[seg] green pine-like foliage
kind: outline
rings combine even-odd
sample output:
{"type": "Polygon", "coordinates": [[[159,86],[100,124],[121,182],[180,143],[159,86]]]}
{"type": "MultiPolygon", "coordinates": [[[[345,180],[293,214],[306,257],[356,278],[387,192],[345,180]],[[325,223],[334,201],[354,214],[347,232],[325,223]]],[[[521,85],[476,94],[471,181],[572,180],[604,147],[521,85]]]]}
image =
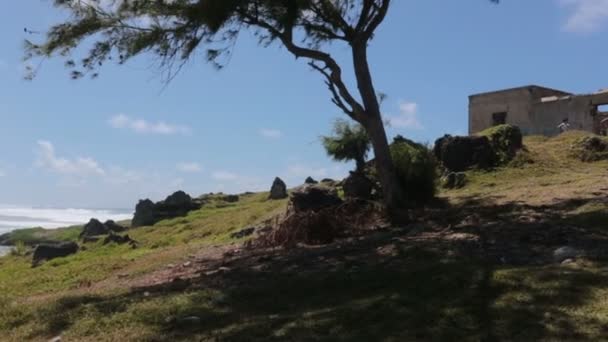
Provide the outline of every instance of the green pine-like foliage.
{"type": "Polygon", "coordinates": [[[358,124],[351,124],[344,120],[336,120],[333,129],[333,135],[321,137],[322,143],[328,155],[337,161],[355,161],[357,166],[357,171],[362,171],[365,164],[365,160],[370,149],[370,140],[364,128],[358,124]]]}

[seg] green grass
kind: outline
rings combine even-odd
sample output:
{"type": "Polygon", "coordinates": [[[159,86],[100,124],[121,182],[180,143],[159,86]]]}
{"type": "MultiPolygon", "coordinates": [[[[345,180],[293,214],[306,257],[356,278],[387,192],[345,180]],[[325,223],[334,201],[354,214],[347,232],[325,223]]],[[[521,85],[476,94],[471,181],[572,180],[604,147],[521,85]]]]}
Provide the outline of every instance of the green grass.
{"type": "Polygon", "coordinates": [[[5,245],[15,245],[17,242],[21,242],[29,246],[31,246],[39,243],[59,241],[74,241],[78,239],[78,237],[82,230],[82,225],[55,229],[33,228],[15,230],[0,236],[0,244],[5,245]]]}
{"type": "Polygon", "coordinates": [[[219,287],[203,282],[187,291],[138,292],[120,291],[102,294],[68,295],[49,302],[23,306],[6,302],[0,318],[0,330],[9,331],[10,340],[43,339],[60,334],[67,340],[90,341],[191,341],[195,340],[274,341],[294,340],[361,341],[455,340],[462,341],[497,340],[585,340],[594,341],[603,338],[608,320],[608,272],[595,266],[492,268],[477,260],[456,259],[447,261],[428,249],[404,249],[392,265],[370,264],[352,272],[342,266],[334,270],[302,273],[278,271],[267,277],[248,270],[234,276],[241,280],[238,286],[219,287]],[[201,324],[183,327],[176,319],[193,315],[201,318],[201,324]]]}
{"type": "MultiPolygon", "coordinates": [[[[101,242],[86,244],[86,249],[74,255],[50,261],[37,268],[31,268],[31,256],[8,256],[0,259],[0,293],[9,298],[13,298],[29,295],[38,295],[72,290],[88,282],[97,282],[120,273],[141,274],[182,259],[190,253],[215,244],[231,243],[230,233],[270,217],[284,208],[286,201],[266,201],[267,193],[245,196],[240,202],[220,207],[214,206],[202,208],[183,217],[162,221],[151,227],[143,227],[129,230],[128,235],[140,243],[139,249],[132,249],[126,245],[122,246],[112,245],[103,246],[101,242]]],[[[20,238],[28,234],[17,234],[20,238]]],[[[65,234],[66,239],[71,234],[65,234]]]]}
{"type": "MultiPolygon", "coordinates": [[[[64,241],[77,241],[84,225],[76,225],[73,226],[54,229],[46,229],[38,227],[32,228],[19,229],[0,235],[0,245],[14,245],[19,242],[23,243],[28,246],[32,246],[41,243],[64,241]]],[[[130,227],[130,220],[125,220],[117,222],[117,223],[125,227],[130,227]]]]}
{"type": "Polygon", "coordinates": [[[523,198],[534,203],[542,203],[552,199],[585,196],[597,191],[608,167],[608,161],[602,161],[590,163],[581,161],[570,154],[570,146],[579,139],[590,134],[585,132],[571,131],[552,138],[536,136],[524,137],[524,144],[527,149],[526,156],[522,157],[525,161],[509,165],[488,171],[478,170],[467,171],[468,183],[464,188],[453,190],[443,190],[442,196],[455,200],[474,197],[487,198],[500,198],[502,202],[515,201],[523,198]]]}
{"type": "MultiPolygon", "coordinates": [[[[504,266],[492,264],[479,255],[457,254],[458,244],[445,246],[434,242],[400,242],[389,232],[358,239],[343,248],[329,248],[318,253],[289,254],[277,252],[261,269],[249,266],[265,263],[257,258],[244,260],[240,267],[230,264],[227,274],[203,276],[186,288],[166,286],[135,291],[120,283],[178,263],[209,247],[235,243],[230,234],[244,227],[261,222],[284,210],[287,200],[267,201],[267,193],[242,195],[240,201],[228,204],[214,197],[200,210],[191,212],[187,216],[163,221],[153,226],[129,230],[128,234],[140,243],[139,248],[91,243],[75,255],[50,261],[37,268],[30,268],[31,257],[21,253],[0,258],[0,335],[3,341],[42,341],[60,335],[67,341],[305,341],[402,341],[425,340],[490,341],[601,341],[608,332],[608,264],[605,260],[580,260],[571,265],[538,265],[504,266]],[[180,323],[180,317],[199,316],[201,323],[193,326],[180,323]],[[382,256],[378,251],[386,245],[395,245],[397,252],[391,256],[382,256]]],[[[573,132],[554,138],[529,137],[525,139],[533,163],[500,168],[492,172],[468,171],[470,183],[463,189],[445,191],[440,195],[455,205],[475,198],[493,208],[494,203],[524,203],[556,217],[552,223],[572,225],[598,232],[605,230],[608,219],[608,206],[596,192],[608,166],[607,162],[583,163],[565,154],[564,147],[583,133],[573,132]]],[[[80,232],[73,227],[66,230],[53,232],[53,239],[73,240],[80,232]]],[[[24,239],[40,233],[25,231],[14,234],[24,239]]]]}

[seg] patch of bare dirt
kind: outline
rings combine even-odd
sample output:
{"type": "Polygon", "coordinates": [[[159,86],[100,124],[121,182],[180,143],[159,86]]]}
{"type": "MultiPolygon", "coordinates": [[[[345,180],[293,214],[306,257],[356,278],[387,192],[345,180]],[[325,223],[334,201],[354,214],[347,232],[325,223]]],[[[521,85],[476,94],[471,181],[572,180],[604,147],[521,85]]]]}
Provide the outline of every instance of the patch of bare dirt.
{"type": "MultiPolygon", "coordinates": [[[[128,274],[118,274],[99,283],[83,285],[83,292],[99,291],[117,288],[150,291],[180,290],[203,284],[215,286],[239,286],[247,283],[248,279],[240,279],[238,275],[251,274],[262,277],[270,277],[277,272],[286,273],[328,272],[339,270],[356,271],[359,267],[371,266],[375,267],[394,266],[405,262],[404,251],[419,249],[430,251],[447,259],[462,258],[472,258],[494,265],[540,265],[554,263],[553,255],[556,250],[564,246],[584,253],[585,259],[608,259],[608,231],[570,222],[565,214],[585,204],[608,201],[603,192],[597,194],[563,201],[554,200],[542,205],[529,205],[525,201],[509,202],[473,198],[453,204],[445,203],[434,208],[417,211],[418,221],[402,227],[388,227],[380,225],[378,221],[356,221],[367,215],[362,211],[352,218],[353,222],[364,222],[349,231],[344,229],[329,243],[313,245],[304,243],[306,239],[296,236],[293,243],[269,245],[256,243],[219,246],[201,249],[180,261],[166,266],[156,271],[134,277],[128,274]]],[[[286,225],[278,225],[257,238],[266,242],[269,235],[275,239],[278,229],[289,229],[286,225]]]]}

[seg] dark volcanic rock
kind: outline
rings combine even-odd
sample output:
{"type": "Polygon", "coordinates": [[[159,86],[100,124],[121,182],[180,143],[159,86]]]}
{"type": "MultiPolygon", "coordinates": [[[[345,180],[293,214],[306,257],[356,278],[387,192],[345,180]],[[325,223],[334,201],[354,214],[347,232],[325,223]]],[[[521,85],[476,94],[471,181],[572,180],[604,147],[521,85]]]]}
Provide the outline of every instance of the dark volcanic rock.
{"type": "Polygon", "coordinates": [[[155,215],[155,203],[148,199],[140,200],[136,206],[134,216],[132,220],[132,227],[137,227],[149,225],[152,225],[157,222],[155,215]]]}
{"type": "Polygon", "coordinates": [[[116,233],[125,231],[126,229],[126,228],[116,223],[115,221],[111,220],[107,220],[104,224],[108,229],[109,230],[116,233]]]}
{"type": "Polygon", "coordinates": [[[292,193],[290,204],[296,212],[303,211],[317,211],[324,208],[336,205],[341,204],[342,200],[338,196],[336,190],[327,187],[311,185],[309,186],[303,187],[292,193]]]}
{"type": "Polygon", "coordinates": [[[255,232],[256,228],[254,227],[246,227],[248,228],[241,229],[241,230],[231,234],[230,237],[234,239],[237,239],[252,235],[255,232]]]}
{"type": "Polygon", "coordinates": [[[109,231],[108,227],[95,218],[93,218],[84,226],[83,230],[80,235],[80,238],[88,237],[93,236],[104,235],[109,233],[109,231]]]}
{"type": "Polygon", "coordinates": [[[162,206],[166,208],[176,208],[180,209],[182,208],[186,208],[190,206],[192,202],[191,196],[184,192],[180,190],[170,195],[163,201],[157,203],[157,205],[162,203],[162,206]]]}
{"type": "Polygon", "coordinates": [[[278,177],[276,177],[272,184],[270,192],[269,199],[281,199],[286,198],[288,197],[286,183],[278,177]]]}
{"type": "Polygon", "coordinates": [[[128,243],[133,246],[136,246],[137,242],[135,240],[131,239],[129,235],[125,235],[123,236],[116,234],[110,234],[104,239],[103,244],[105,245],[110,243],[123,244],[128,243]]]}
{"type": "Polygon", "coordinates": [[[317,184],[318,182],[311,177],[310,176],[305,179],[305,184],[317,184]]]}
{"type": "Polygon", "coordinates": [[[231,203],[238,202],[239,200],[239,196],[237,195],[226,195],[221,198],[221,199],[226,202],[231,203]]]}
{"type": "Polygon", "coordinates": [[[82,242],[85,243],[94,243],[100,240],[100,237],[98,236],[86,236],[82,237],[82,242]]]}
{"type": "Polygon", "coordinates": [[[39,265],[42,261],[49,260],[60,257],[64,257],[69,255],[74,254],[78,251],[78,245],[74,242],[64,242],[66,243],[48,244],[41,244],[36,247],[33,254],[32,266],[35,267],[39,265]]]}
{"type": "Polygon", "coordinates": [[[165,219],[166,219],[184,216],[190,211],[199,209],[201,206],[201,202],[193,200],[189,195],[182,191],[177,191],[162,201],[155,203],[148,199],[144,200],[140,200],[136,207],[135,213],[132,222],[132,227],[137,227],[156,224],[155,223],[165,219]]]}
{"type": "Polygon", "coordinates": [[[351,172],[349,176],[343,181],[342,186],[344,191],[344,195],[348,198],[356,198],[367,199],[371,198],[373,187],[373,182],[369,179],[362,173],[358,172],[351,172]]]}
{"type": "Polygon", "coordinates": [[[464,171],[472,167],[485,168],[492,167],[495,163],[495,154],[488,138],[484,136],[454,136],[446,135],[435,142],[434,151],[435,156],[448,170],[456,172],[464,171]]]}

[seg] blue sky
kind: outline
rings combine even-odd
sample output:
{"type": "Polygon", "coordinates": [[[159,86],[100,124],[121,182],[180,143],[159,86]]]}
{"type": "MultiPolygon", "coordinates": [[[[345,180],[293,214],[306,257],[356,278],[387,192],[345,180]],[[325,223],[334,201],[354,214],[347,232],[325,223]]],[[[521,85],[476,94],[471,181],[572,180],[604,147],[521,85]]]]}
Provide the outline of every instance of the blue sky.
{"type": "MultiPolygon", "coordinates": [[[[344,176],[352,165],[330,162],[319,144],[318,136],[329,132],[332,120],[343,116],[329,101],[329,95],[320,77],[279,47],[260,48],[249,34],[241,34],[229,66],[220,72],[198,60],[192,61],[166,89],[149,56],[139,58],[124,66],[106,66],[98,79],[71,81],[61,59],[44,61],[35,81],[23,81],[22,44],[24,27],[42,31],[62,16],[48,0],[6,1],[0,16],[0,166],[0,203],[37,206],[131,208],[140,197],[158,199],[179,188],[194,194],[212,191],[236,192],[267,189],[275,176],[282,176],[291,187],[300,184],[308,174],[316,178],[344,176]]],[[[473,93],[528,84],[537,84],[582,93],[607,87],[605,61],[608,51],[605,36],[608,25],[608,0],[504,0],[499,7],[483,0],[454,1],[432,0],[395,0],[370,49],[370,60],[377,89],[389,95],[383,106],[384,115],[392,120],[390,135],[400,134],[427,143],[446,133],[463,134],[467,132],[467,96],[473,93]]],[[[347,48],[337,45],[330,50],[349,69],[347,48]]]]}

